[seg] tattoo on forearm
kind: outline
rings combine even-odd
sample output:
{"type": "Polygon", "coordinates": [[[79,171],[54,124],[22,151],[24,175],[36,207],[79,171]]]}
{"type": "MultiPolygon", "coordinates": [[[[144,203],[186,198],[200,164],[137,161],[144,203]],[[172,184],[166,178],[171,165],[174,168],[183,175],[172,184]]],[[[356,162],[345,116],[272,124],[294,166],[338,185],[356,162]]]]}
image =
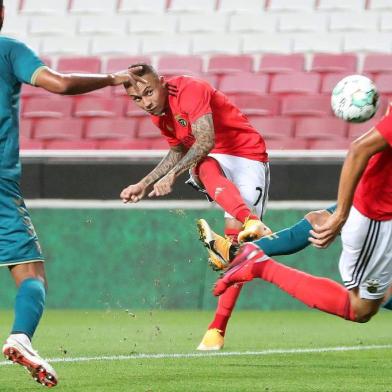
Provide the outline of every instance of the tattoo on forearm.
{"type": "Polygon", "coordinates": [[[192,133],[196,140],[192,146],[184,156],[174,167],[171,171],[177,176],[195,165],[212,150],[215,144],[215,134],[212,116],[210,113],[199,118],[196,122],[192,124],[192,133]]]}
{"type": "Polygon", "coordinates": [[[168,153],[156,167],[153,171],[148,174],[142,181],[146,185],[148,186],[154,183],[159,179],[168,173],[181,159],[184,155],[184,148],[180,145],[181,146],[172,147],[168,153]]]}

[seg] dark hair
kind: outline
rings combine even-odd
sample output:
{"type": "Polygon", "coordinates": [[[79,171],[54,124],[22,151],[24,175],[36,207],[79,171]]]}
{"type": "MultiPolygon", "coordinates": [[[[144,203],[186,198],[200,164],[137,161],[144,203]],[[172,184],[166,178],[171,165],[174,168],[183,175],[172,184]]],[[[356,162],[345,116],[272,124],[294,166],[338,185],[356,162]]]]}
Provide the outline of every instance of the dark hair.
{"type": "Polygon", "coordinates": [[[154,67],[149,64],[143,63],[137,63],[130,65],[128,68],[130,69],[138,67],[140,67],[140,70],[134,72],[135,74],[136,75],[141,77],[147,74],[151,74],[155,76],[157,78],[159,77],[154,67]]]}
{"type": "Polygon", "coordinates": [[[0,0],[0,8],[4,7],[3,6],[3,0],[0,0]]]}

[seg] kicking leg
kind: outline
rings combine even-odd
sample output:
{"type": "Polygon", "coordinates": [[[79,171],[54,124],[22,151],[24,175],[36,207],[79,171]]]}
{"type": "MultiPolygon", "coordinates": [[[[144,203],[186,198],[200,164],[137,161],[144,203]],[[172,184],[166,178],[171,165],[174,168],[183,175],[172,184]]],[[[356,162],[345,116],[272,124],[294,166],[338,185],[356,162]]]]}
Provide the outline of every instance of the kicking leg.
{"type": "Polygon", "coordinates": [[[241,248],[240,252],[231,265],[231,269],[220,279],[218,280],[214,290],[214,295],[220,295],[225,292],[226,288],[234,284],[242,283],[256,278],[260,278],[273,284],[308,306],[356,322],[367,322],[378,310],[382,302],[382,298],[373,300],[360,298],[357,288],[350,290],[330,279],[314,276],[284,265],[272,259],[267,256],[253,244],[248,244],[241,248]]]}

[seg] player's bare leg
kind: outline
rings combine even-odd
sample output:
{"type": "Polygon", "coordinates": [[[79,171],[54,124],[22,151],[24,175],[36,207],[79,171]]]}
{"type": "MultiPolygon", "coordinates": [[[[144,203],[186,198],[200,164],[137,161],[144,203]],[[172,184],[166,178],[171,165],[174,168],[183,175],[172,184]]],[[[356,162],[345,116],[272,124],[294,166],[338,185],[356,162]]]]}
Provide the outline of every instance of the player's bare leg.
{"type": "Polygon", "coordinates": [[[15,303],[15,318],[13,328],[3,347],[3,352],[6,358],[22,366],[28,371],[35,381],[47,387],[53,387],[57,385],[57,375],[53,368],[46,361],[41,358],[31,345],[31,339],[40,320],[44,305],[46,280],[44,266],[42,261],[16,265],[10,268],[11,273],[18,288],[18,292],[15,303]]]}

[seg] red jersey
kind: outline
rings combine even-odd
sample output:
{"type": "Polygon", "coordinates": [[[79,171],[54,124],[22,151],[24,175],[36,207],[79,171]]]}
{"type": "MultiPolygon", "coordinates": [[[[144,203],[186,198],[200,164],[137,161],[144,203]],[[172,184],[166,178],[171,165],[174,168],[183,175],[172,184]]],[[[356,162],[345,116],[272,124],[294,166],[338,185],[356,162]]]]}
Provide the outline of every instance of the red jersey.
{"type": "Polygon", "coordinates": [[[225,95],[215,89],[207,82],[187,76],[178,76],[167,80],[170,84],[176,86],[178,90],[176,97],[169,95],[169,111],[161,116],[151,116],[153,122],[161,131],[166,138],[170,146],[184,145],[188,150],[196,140],[192,134],[191,125],[203,115],[212,114],[215,133],[215,145],[211,153],[219,153],[242,157],[263,162],[268,162],[268,156],[263,138],[256,129],[252,127],[248,120],[235,105],[231,103],[225,95]]]}
{"type": "Polygon", "coordinates": [[[375,127],[381,134],[389,144],[389,147],[371,158],[364,172],[356,190],[353,204],[361,213],[369,218],[380,221],[392,220],[392,109],[388,112],[375,127]]]}

